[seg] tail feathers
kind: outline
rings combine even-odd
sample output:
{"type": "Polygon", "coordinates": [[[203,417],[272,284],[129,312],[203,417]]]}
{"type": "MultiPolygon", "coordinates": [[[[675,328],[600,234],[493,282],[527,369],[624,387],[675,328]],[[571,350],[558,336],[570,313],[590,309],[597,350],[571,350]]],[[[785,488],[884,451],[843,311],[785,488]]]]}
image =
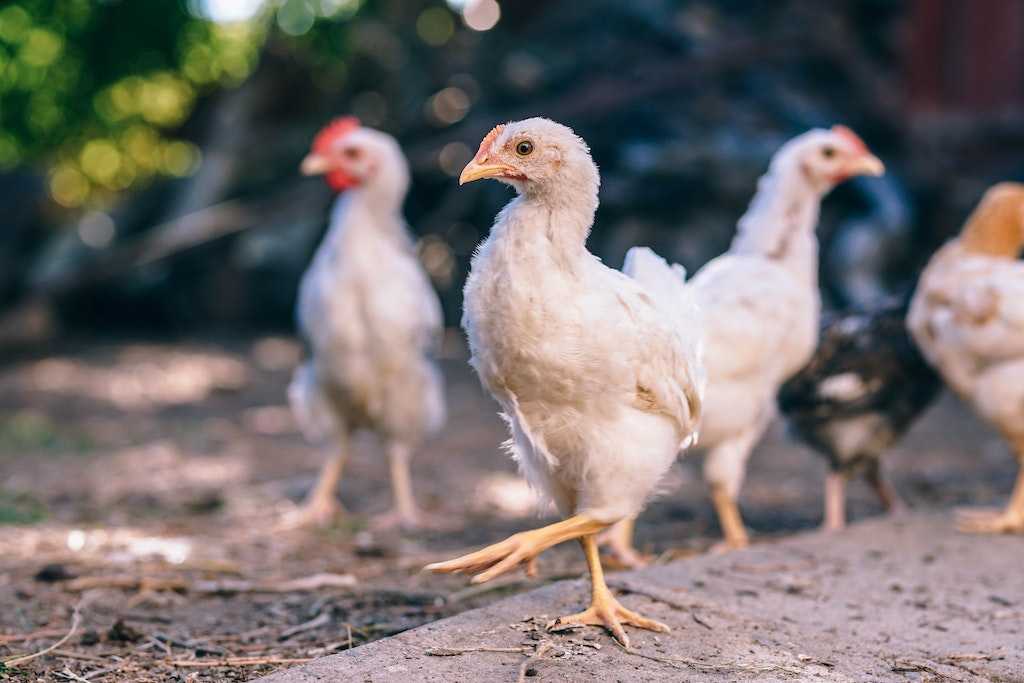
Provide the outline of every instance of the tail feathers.
{"type": "Polygon", "coordinates": [[[307,439],[314,442],[322,442],[338,435],[341,431],[341,426],[327,398],[323,393],[317,378],[316,370],[312,362],[305,362],[296,369],[288,389],[288,396],[290,405],[301,430],[307,439]]]}
{"type": "Polygon", "coordinates": [[[682,347],[689,370],[689,378],[701,398],[705,393],[707,379],[703,359],[703,323],[701,311],[693,289],[687,285],[685,268],[678,264],[670,264],[648,247],[632,247],[626,254],[623,272],[643,286],[655,301],[658,307],[672,323],[682,342],[682,347]]]}

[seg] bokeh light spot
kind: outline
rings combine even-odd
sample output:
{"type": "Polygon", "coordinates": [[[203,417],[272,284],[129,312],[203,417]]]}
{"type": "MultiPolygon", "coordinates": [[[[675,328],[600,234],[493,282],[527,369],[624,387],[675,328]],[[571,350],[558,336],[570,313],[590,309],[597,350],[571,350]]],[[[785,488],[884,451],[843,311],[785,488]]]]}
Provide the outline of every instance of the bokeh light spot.
{"type": "Polygon", "coordinates": [[[487,31],[493,28],[497,24],[500,19],[501,14],[500,7],[496,0],[468,0],[463,8],[462,14],[465,25],[476,31],[487,31]]]}
{"type": "Polygon", "coordinates": [[[70,164],[65,163],[57,166],[50,175],[50,193],[54,200],[59,204],[66,207],[76,207],[82,205],[89,196],[90,185],[86,177],[70,164]]]}
{"type": "Polygon", "coordinates": [[[288,35],[297,36],[307,33],[314,25],[316,14],[310,0],[286,0],[278,10],[277,17],[277,23],[280,29],[288,35]]]}
{"type": "Polygon", "coordinates": [[[443,7],[432,7],[421,12],[416,21],[416,29],[419,36],[426,44],[436,47],[442,46],[450,40],[454,32],[454,23],[451,13],[443,7]]]}
{"type": "Polygon", "coordinates": [[[109,246],[116,234],[116,227],[112,218],[104,212],[94,211],[84,215],[78,224],[77,231],[82,242],[88,246],[99,249],[109,246]]]}

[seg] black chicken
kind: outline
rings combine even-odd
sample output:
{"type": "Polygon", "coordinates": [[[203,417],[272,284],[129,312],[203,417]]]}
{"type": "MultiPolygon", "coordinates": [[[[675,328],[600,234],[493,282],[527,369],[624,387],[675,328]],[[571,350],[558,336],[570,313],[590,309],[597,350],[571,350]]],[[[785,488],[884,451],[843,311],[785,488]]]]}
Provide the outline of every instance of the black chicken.
{"type": "Polygon", "coordinates": [[[835,314],[824,317],[819,347],[809,364],[780,389],[779,406],[795,434],[829,459],[831,471],[826,479],[824,529],[835,530],[845,526],[845,487],[850,475],[862,470],[887,510],[899,509],[903,502],[882,475],[880,464],[880,455],[898,440],[937,395],[942,385],[940,378],[925,361],[905,329],[906,306],[894,306],[874,312],[835,314]]]}

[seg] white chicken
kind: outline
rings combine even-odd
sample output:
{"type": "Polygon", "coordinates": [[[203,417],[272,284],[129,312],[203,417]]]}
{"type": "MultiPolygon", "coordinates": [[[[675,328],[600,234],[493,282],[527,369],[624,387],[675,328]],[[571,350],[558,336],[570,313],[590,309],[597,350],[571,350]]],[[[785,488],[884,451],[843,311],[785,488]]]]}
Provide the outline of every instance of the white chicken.
{"type": "Polygon", "coordinates": [[[324,525],[341,510],[335,494],[348,453],[348,437],[354,430],[367,429],[379,434],[389,458],[394,504],[392,512],[376,521],[379,526],[396,524],[415,528],[422,520],[413,496],[409,471],[409,457],[424,438],[440,429],[446,416],[441,374],[431,358],[443,331],[440,303],[418,261],[400,210],[409,186],[409,168],[397,142],[386,133],[360,126],[356,119],[346,116],[320,131],[301,167],[303,174],[323,174],[330,187],[342,194],[333,207],[329,229],[301,283],[297,313],[300,329],[311,350],[311,358],[297,369],[288,392],[292,408],[308,439],[333,442],[334,448],[295,523],[324,525]]]}
{"type": "MultiPolygon", "coordinates": [[[[885,167],[850,129],[837,125],[830,130],[814,129],[789,141],[775,155],[746,214],[739,221],[738,232],[729,251],[706,264],[687,284],[688,295],[695,299],[700,310],[709,384],[700,431],[702,449],[708,449],[703,470],[728,548],[741,548],[749,543],[737,503],[749,455],[776,413],[775,396],[781,384],[808,362],[817,342],[821,304],[818,286],[818,243],[815,232],[822,198],[839,182],[856,175],[880,175],[885,167]]],[[[612,530],[606,540],[610,549],[624,565],[637,565],[639,557],[632,545],[632,520],[612,530]]]]}
{"type": "Polygon", "coordinates": [[[637,514],[681,449],[694,440],[701,410],[703,382],[695,311],[678,303],[685,295],[682,277],[648,249],[632,251],[626,268],[634,278],[604,266],[585,246],[598,204],[599,174],[585,143],[567,127],[541,117],[495,127],[484,139],[474,159],[464,169],[459,183],[492,177],[512,185],[519,194],[499,214],[489,236],[476,253],[466,286],[463,325],[469,339],[473,366],[484,385],[500,403],[512,436],[507,445],[528,480],[555,503],[565,521],[518,534],[472,554],[426,567],[435,572],[479,572],[472,582],[484,582],[531,560],[548,547],[578,538],[586,556],[592,584],[591,606],[586,611],[550,622],[551,631],[591,624],[606,627],[624,646],[629,644],[622,624],[663,632],[668,627],[626,609],[613,597],[603,578],[595,534],[622,519],[637,514]]]}
{"type": "Polygon", "coordinates": [[[983,533],[1024,533],[1024,264],[1017,260],[1024,242],[1024,184],[1000,183],[987,192],[957,238],[948,243],[933,256],[922,275],[907,318],[909,330],[925,356],[957,394],[970,404],[1008,440],[1021,466],[1009,504],[1005,510],[964,512],[958,524],[963,531],[983,533]]]}

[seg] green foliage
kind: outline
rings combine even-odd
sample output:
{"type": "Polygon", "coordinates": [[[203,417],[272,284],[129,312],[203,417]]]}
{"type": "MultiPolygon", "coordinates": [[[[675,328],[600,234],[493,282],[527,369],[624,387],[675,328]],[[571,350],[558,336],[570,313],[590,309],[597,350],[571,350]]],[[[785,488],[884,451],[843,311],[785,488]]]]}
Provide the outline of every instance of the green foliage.
{"type": "Polygon", "coordinates": [[[0,170],[27,162],[51,163],[50,186],[52,197],[64,206],[79,206],[155,177],[187,175],[198,162],[199,151],[173,134],[192,112],[198,96],[213,88],[240,83],[254,68],[263,34],[260,24],[217,25],[191,14],[179,0],[106,0],[11,0],[0,7],[0,170]]]}

